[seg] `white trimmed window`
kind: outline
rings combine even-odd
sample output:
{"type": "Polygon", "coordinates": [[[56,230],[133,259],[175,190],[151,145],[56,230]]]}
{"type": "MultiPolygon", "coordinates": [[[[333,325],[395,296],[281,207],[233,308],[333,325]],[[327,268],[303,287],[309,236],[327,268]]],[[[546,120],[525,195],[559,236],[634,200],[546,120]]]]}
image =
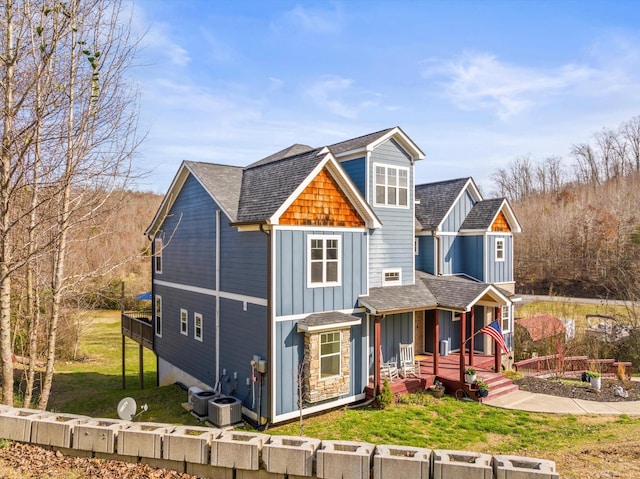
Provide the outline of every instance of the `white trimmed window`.
{"type": "Polygon", "coordinates": [[[503,333],[511,331],[510,330],[510,306],[502,306],[501,311],[501,328],[503,333]]]}
{"type": "Polygon", "coordinates": [[[401,269],[385,269],[382,273],[382,282],[383,286],[400,285],[402,282],[401,273],[401,269]]]}
{"type": "Polygon", "coordinates": [[[341,332],[339,331],[320,333],[320,379],[324,379],[341,375],[341,332]]]}
{"type": "Polygon", "coordinates": [[[339,286],[341,282],[341,238],[338,236],[318,236],[310,235],[308,238],[308,247],[307,282],[309,287],[339,286]]]}
{"type": "Polygon", "coordinates": [[[156,336],[161,337],[162,335],[162,300],[161,296],[157,295],[155,297],[155,332],[156,336]]]}
{"type": "Polygon", "coordinates": [[[495,241],[495,261],[504,261],[505,259],[505,242],[504,238],[497,238],[495,241]]]}
{"type": "Polygon", "coordinates": [[[162,238],[154,238],[154,269],[156,273],[162,273],[162,257],[163,243],[162,238]]]}
{"type": "Polygon", "coordinates": [[[409,193],[409,168],[395,167],[383,165],[375,165],[375,204],[381,206],[393,206],[408,207],[409,193]]]}
{"type": "Polygon", "coordinates": [[[203,319],[202,314],[198,313],[194,313],[194,338],[199,341],[203,341],[203,319]]]}
{"type": "Polygon", "coordinates": [[[414,255],[419,255],[419,240],[416,236],[414,239],[414,255]]]}
{"type": "Polygon", "coordinates": [[[182,335],[188,335],[188,311],[184,309],[180,309],[180,331],[182,335]]]}

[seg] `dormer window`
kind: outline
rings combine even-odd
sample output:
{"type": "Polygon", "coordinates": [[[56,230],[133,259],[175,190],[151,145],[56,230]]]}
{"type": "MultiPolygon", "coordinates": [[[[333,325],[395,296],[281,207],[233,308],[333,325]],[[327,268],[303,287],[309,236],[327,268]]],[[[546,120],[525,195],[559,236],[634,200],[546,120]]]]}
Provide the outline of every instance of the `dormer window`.
{"type": "Polygon", "coordinates": [[[409,191],[409,168],[395,167],[383,165],[375,165],[375,205],[380,206],[391,206],[408,207],[409,191]]]}

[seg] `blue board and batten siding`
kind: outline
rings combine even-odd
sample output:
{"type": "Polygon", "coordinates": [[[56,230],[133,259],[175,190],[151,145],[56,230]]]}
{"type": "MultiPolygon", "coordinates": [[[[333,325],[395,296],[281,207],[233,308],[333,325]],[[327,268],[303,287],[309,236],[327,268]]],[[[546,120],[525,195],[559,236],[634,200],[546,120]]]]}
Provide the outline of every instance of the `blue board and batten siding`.
{"type": "Polygon", "coordinates": [[[381,228],[372,231],[369,246],[369,287],[377,287],[382,285],[382,275],[384,269],[401,269],[402,284],[413,284],[415,263],[413,241],[415,229],[414,194],[414,172],[412,160],[402,148],[393,140],[388,140],[376,148],[371,154],[369,174],[369,191],[367,197],[375,212],[382,224],[381,228]],[[375,165],[382,165],[408,168],[408,207],[375,206],[375,165]]]}
{"type": "Polygon", "coordinates": [[[475,236],[466,236],[460,237],[464,252],[462,264],[463,268],[462,272],[478,280],[483,281],[485,280],[484,265],[484,257],[483,253],[484,247],[484,235],[477,235],[475,236]]]}
{"type": "Polygon", "coordinates": [[[358,297],[367,292],[366,275],[366,231],[353,231],[291,230],[277,229],[276,234],[276,316],[280,316],[337,310],[354,309],[357,305],[358,297]],[[340,236],[341,240],[341,285],[333,287],[317,287],[311,288],[307,287],[308,249],[308,235],[340,236]]]}
{"type": "MultiPolygon", "coordinates": [[[[163,239],[162,273],[154,273],[153,293],[162,297],[162,337],[156,337],[154,348],[157,355],[172,365],[210,386],[214,386],[216,379],[216,282],[216,229],[218,205],[195,178],[189,175],[162,224],[159,234],[163,239]],[[194,338],[194,313],[202,314],[202,342],[194,338]],[[188,311],[188,335],[181,334],[180,309],[188,311]]],[[[259,232],[240,232],[229,225],[230,219],[221,210],[220,217],[220,331],[220,371],[238,372],[239,379],[233,383],[225,382],[228,390],[239,397],[245,397],[247,393],[245,377],[249,377],[251,356],[258,354],[266,359],[267,343],[266,335],[267,311],[266,306],[254,303],[266,301],[267,278],[266,255],[268,241],[266,235],[259,232]],[[245,297],[248,301],[224,299],[225,292],[245,297]],[[246,275],[246,271],[253,271],[253,275],[246,275]]]]}
{"type": "Polygon", "coordinates": [[[431,235],[426,236],[417,236],[418,242],[418,254],[415,259],[416,265],[416,269],[435,275],[436,274],[435,265],[437,255],[435,238],[431,235]]]}
{"type": "Polygon", "coordinates": [[[442,226],[441,230],[444,232],[458,232],[462,224],[473,207],[475,203],[471,195],[468,191],[464,191],[455,203],[442,222],[442,226]]]}
{"type": "MultiPolygon", "coordinates": [[[[280,415],[289,413],[298,410],[298,366],[304,355],[304,334],[297,332],[297,321],[293,320],[277,321],[275,326],[276,344],[276,369],[274,373],[277,378],[276,385],[276,414],[280,415]]],[[[368,381],[368,372],[366,368],[366,359],[365,355],[367,338],[363,333],[366,329],[364,319],[362,325],[350,326],[350,348],[349,357],[350,385],[349,392],[343,396],[334,398],[336,401],[342,397],[349,397],[362,393],[368,381]]],[[[362,316],[355,313],[354,316],[362,316]]]]}
{"type": "MultiPolygon", "coordinates": [[[[408,312],[406,313],[394,314],[386,315],[380,325],[381,332],[380,336],[382,356],[385,362],[392,361],[399,363],[399,343],[410,343],[414,342],[414,320],[413,313],[408,312]]],[[[370,342],[368,353],[369,374],[373,374],[374,349],[374,345],[370,342]]],[[[370,321],[369,336],[374,338],[374,321],[370,321]]]]}
{"type": "Polygon", "coordinates": [[[492,234],[487,236],[485,256],[487,259],[487,275],[486,282],[495,283],[513,282],[513,237],[510,235],[500,235],[492,234]],[[496,261],[495,254],[495,245],[498,238],[504,239],[504,261],[496,261]]]}

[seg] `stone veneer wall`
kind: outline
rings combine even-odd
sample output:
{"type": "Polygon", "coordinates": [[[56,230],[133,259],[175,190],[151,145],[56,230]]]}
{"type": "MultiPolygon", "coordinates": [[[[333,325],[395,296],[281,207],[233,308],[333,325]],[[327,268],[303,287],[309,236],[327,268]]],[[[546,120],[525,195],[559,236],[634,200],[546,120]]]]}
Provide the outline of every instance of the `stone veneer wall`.
{"type": "Polygon", "coordinates": [[[320,336],[321,332],[306,332],[304,340],[304,401],[308,403],[314,403],[338,397],[349,393],[350,365],[349,359],[350,351],[350,328],[341,329],[341,375],[325,379],[320,378],[320,336]]]}

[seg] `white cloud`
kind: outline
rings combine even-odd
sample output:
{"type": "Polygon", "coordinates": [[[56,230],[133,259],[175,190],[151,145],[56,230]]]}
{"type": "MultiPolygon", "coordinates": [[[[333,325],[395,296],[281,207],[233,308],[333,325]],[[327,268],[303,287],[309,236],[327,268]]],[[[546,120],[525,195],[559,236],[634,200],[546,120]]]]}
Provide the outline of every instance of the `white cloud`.
{"type": "Polygon", "coordinates": [[[354,84],[354,80],[333,76],[326,76],[321,80],[311,85],[307,90],[307,95],[320,107],[336,115],[346,118],[352,119],[357,118],[360,112],[367,108],[373,107],[378,105],[378,95],[376,94],[358,90],[353,88],[354,84]]]}
{"type": "MultiPolygon", "coordinates": [[[[297,5],[294,8],[286,12],[281,20],[285,29],[295,28],[300,29],[308,33],[319,34],[333,34],[337,33],[341,30],[343,22],[343,15],[338,5],[332,10],[324,10],[307,8],[297,5]]],[[[277,30],[279,25],[274,25],[277,30]]]]}
{"type": "Polygon", "coordinates": [[[602,78],[601,72],[584,65],[569,64],[553,69],[543,70],[501,62],[496,56],[486,53],[465,53],[460,59],[446,62],[431,61],[424,73],[424,77],[440,76],[446,78],[445,93],[461,110],[490,110],[503,120],[526,111],[550,96],[567,93],[586,83],[599,82],[602,78]]]}

